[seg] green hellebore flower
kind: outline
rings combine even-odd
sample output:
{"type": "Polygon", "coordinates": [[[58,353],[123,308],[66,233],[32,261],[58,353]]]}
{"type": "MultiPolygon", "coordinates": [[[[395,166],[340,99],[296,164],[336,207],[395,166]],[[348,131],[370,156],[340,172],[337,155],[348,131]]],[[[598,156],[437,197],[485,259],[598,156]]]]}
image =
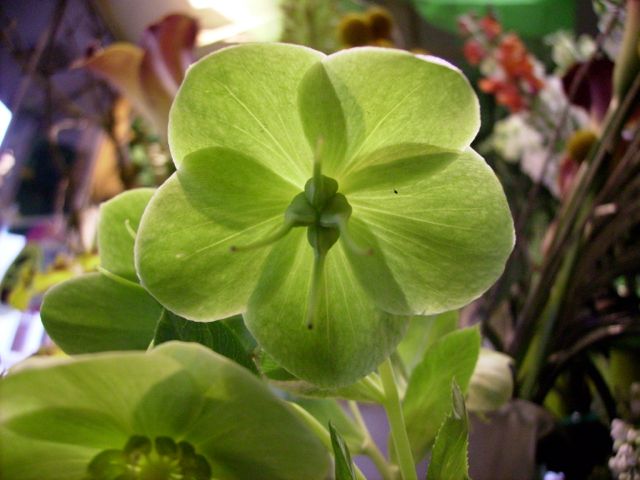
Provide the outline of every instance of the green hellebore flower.
{"type": "Polygon", "coordinates": [[[501,273],[514,241],[512,221],[503,191],[491,169],[469,146],[479,127],[478,99],[461,71],[441,60],[389,49],[359,48],[328,55],[306,48],[282,44],[254,44],[226,48],[203,59],[190,68],[170,113],[169,140],[177,171],[154,195],[141,220],[135,247],[136,267],[144,287],[167,308],[188,319],[211,322],[243,311],[247,326],[264,349],[284,367],[300,378],[324,386],[347,385],[373,370],[393,350],[403,335],[408,315],[439,313],[462,306],[483,293],[501,273]]]}
{"type": "Polygon", "coordinates": [[[17,371],[0,380],[0,430],[3,446],[0,450],[0,471],[6,480],[152,480],[267,479],[324,479],[329,466],[327,451],[288,405],[274,396],[267,386],[241,367],[198,344],[170,342],[149,352],[92,354],[59,360],[48,359],[17,371]]]}

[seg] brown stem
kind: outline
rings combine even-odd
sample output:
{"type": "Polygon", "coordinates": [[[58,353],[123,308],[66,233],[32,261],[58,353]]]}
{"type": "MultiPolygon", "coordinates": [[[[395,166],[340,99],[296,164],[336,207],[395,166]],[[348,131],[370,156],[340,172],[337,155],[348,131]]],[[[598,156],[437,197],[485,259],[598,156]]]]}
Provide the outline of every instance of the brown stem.
{"type": "Polygon", "coordinates": [[[529,342],[533,333],[533,329],[546,304],[550,289],[563,261],[565,251],[569,242],[582,231],[587,221],[591,216],[591,202],[587,202],[587,197],[593,186],[605,159],[612,150],[614,141],[618,136],[623,124],[634,104],[636,97],[640,91],[640,76],[638,76],[629,90],[623,101],[616,110],[608,115],[609,121],[602,139],[597,148],[592,151],[590,157],[583,165],[570,196],[560,212],[557,228],[537,282],[533,285],[520,316],[514,339],[509,350],[511,354],[516,356],[517,362],[521,361],[524,355],[523,346],[529,342]]]}

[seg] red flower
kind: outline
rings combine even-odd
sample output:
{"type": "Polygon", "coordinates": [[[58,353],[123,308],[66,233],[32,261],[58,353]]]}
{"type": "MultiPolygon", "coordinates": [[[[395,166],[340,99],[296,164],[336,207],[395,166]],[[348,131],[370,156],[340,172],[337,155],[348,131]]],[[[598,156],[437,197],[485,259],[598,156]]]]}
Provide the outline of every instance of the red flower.
{"type": "Polygon", "coordinates": [[[491,41],[492,40],[502,33],[502,28],[500,24],[492,14],[488,14],[480,20],[480,25],[487,38],[491,41]]]}
{"type": "Polygon", "coordinates": [[[526,77],[532,75],[533,71],[533,67],[529,59],[526,48],[518,36],[511,33],[504,36],[500,44],[498,54],[498,59],[507,74],[511,77],[526,77]]]}
{"type": "Polygon", "coordinates": [[[513,113],[520,111],[528,105],[525,99],[518,90],[517,86],[511,83],[502,83],[496,94],[496,101],[500,104],[505,106],[513,113]]]}
{"type": "Polygon", "coordinates": [[[486,54],[485,50],[479,42],[475,40],[471,39],[466,42],[463,49],[463,53],[470,65],[476,66],[482,61],[486,54]]]}

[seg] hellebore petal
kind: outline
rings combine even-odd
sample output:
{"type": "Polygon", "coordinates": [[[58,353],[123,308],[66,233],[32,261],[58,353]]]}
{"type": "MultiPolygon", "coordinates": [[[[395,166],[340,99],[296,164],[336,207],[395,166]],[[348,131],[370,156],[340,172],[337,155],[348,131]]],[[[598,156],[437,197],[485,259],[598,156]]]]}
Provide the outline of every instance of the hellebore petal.
{"type": "Polygon", "coordinates": [[[142,214],[155,190],[148,188],[142,188],[126,191],[101,205],[98,226],[98,246],[101,267],[109,272],[136,283],[138,279],[135,269],[133,254],[134,240],[142,214]]]}
{"type": "Polygon", "coordinates": [[[325,55],[305,47],[281,44],[250,44],[226,48],[207,57],[191,67],[172,107],[169,129],[169,141],[174,161],[178,166],[188,154],[201,149],[216,146],[226,147],[240,151],[272,169],[285,178],[302,187],[310,172],[312,153],[305,139],[296,105],[298,86],[307,69],[325,55]]]}
{"type": "Polygon", "coordinates": [[[372,153],[401,144],[420,144],[443,149],[462,150],[468,146],[477,133],[480,123],[478,100],[470,84],[458,69],[440,59],[426,56],[416,56],[404,51],[369,47],[342,51],[325,58],[320,65],[314,66],[303,80],[300,92],[301,113],[306,133],[312,146],[321,138],[327,146],[326,150],[337,153],[326,160],[325,175],[336,178],[341,185],[348,172],[371,163],[377,158],[372,153]]]}
{"type": "Polygon", "coordinates": [[[213,323],[196,323],[175,315],[161,306],[138,282],[134,267],[134,239],[144,210],[153,193],[152,189],[138,189],[125,192],[101,205],[98,234],[101,268],[100,272],[83,275],[55,286],[45,296],[41,311],[42,319],[47,332],[66,353],[73,354],[120,350],[146,350],[153,341],[154,346],[174,340],[196,342],[233,360],[257,374],[257,370],[250,353],[255,345],[244,345],[233,327],[239,332],[246,331],[240,316],[213,323]],[[240,322],[242,329],[237,329],[240,322]]]}
{"type": "Polygon", "coordinates": [[[255,160],[238,152],[224,148],[216,147],[197,151],[185,158],[177,172],[157,190],[142,218],[136,244],[136,258],[138,273],[146,289],[170,310],[188,319],[203,321],[217,320],[243,312],[258,279],[262,264],[268,253],[268,249],[257,249],[244,252],[232,252],[230,247],[247,244],[272,232],[282,223],[284,211],[298,190],[255,160]]]}
{"type": "Polygon", "coordinates": [[[42,321],[48,333],[65,352],[72,354],[116,350],[143,350],[148,347],[163,309],[138,283],[133,257],[134,239],[143,212],[153,193],[153,189],[136,189],[122,193],[101,206],[98,227],[98,240],[101,268],[101,273],[89,273],[59,284],[46,293],[41,310],[42,321]]]}
{"type": "Polygon", "coordinates": [[[377,240],[380,254],[369,257],[351,257],[353,267],[363,280],[363,287],[370,291],[379,308],[398,314],[413,314],[430,315],[461,307],[480,295],[498,278],[513,247],[514,235],[508,204],[498,180],[483,159],[470,148],[462,154],[436,153],[375,165],[353,173],[345,183],[345,192],[354,210],[353,216],[368,226],[370,235],[377,240]],[[388,270],[381,276],[379,272],[379,258],[383,258],[388,270]],[[400,288],[388,288],[391,277],[400,288]]]}
{"type": "Polygon", "coordinates": [[[153,337],[154,331],[163,309],[142,287],[133,283],[125,283],[98,273],[90,273],[71,279],[52,288],[45,296],[42,311],[42,320],[48,334],[65,352],[71,354],[118,350],[143,350],[148,347],[153,337]]]}
{"type": "Polygon", "coordinates": [[[314,383],[325,386],[348,385],[373,370],[392,352],[406,330],[407,319],[391,315],[376,308],[360,285],[359,281],[351,270],[343,246],[339,245],[332,249],[326,260],[325,271],[326,281],[321,296],[319,311],[310,329],[306,322],[306,312],[313,265],[313,252],[307,241],[305,232],[299,229],[292,232],[274,247],[265,263],[262,275],[250,300],[245,318],[247,326],[262,347],[293,374],[304,379],[313,379],[314,383]]]}
{"type": "Polygon", "coordinates": [[[4,477],[25,480],[81,480],[87,478],[89,464],[102,452],[122,450],[132,440],[154,441],[159,452],[170,455],[172,445],[200,456],[210,468],[212,477],[218,479],[265,478],[263,479],[323,479],[328,469],[327,451],[284,402],[275,397],[266,386],[243,368],[199,345],[171,342],[146,353],[116,353],[87,355],[59,361],[49,359],[10,374],[0,381],[0,431],[9,448],[0,449],[0,468],[4,477]]]}

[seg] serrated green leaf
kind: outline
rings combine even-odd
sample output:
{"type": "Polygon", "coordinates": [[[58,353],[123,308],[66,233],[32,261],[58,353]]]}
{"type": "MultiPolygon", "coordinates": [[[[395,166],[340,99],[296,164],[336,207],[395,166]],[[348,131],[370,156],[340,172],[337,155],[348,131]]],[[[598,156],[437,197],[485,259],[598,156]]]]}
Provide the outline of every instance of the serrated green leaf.
{"type": "Polygon", "coordinates": [[[121,450],[133,435],[151,438],[169,437],[176,441],[188,441],[208,461],[216,478],[237,480],[243,478],[280,479],[324,479],[328,468],[327,451],[295,414],[262,383],[247,371],[221,356],[198,344],[170,342],[148,352],[95,354],[60,360],[49,359],[31,368],[26,367],[0,380],[0,435],[12,448],[0,448],[0,470],[5,477],[26,480],[83,480],[89,464],[102,450],[121,450]]]}
{"type": "Polygon", "coordinates": [[[468,480],[468,421],[463,394],[455,381],[452,385],[452,410],[439,429],[434,445],[427,474],[427,479],[468,480]]]}
{"type": "Polygon", "coordinates": [[[230,359],[257,374],[258,370],[250,355],[234,332],[221,321],[203,323],[186,320],[164,309],[161,315],[154,334],[154,344],[158,345],[173,340],[198,343],[230,359]]]}
{"type": "Polygon", "coordinates": [[[329,422],[329,428],[334,455],[335,465],[334,475],[336,480],[356,480],[356,476],[349,450],[346,444],[331,422],[329,422]]]}
{"type": "Polygon", "coordinates": [[[134,243],[134,236],[137,231],[140,219],[145,208],[153,194],[154,190],[149,188],[143,188],[126,191],[101,205],[98,226],[98,245],[101,267],[114,274],[134,282],[138,282],[133,259],[134,243]]]}
{"type": "Polygon", "coordinates": [[[98,273],[90,273],[69,280],[50,289],[44,298],[41,310],[42,321],[48,334],[66,353],[73,354],[117,350],[144,350],[149,346],[157,322],[163,309],[140,285],[125,280],[119,281],[98,273]]]}
{"type": "Polygon", "coordinates": [[[411,375],[403,402],[403,410],[409,438],[416,462],[424,456],[433,443],[439,427],[451,409],[450,394],[450,387],[453,381],[457,382],[462,392],[466,391],[479,354],[480,344],[480,334],[477,328],[468,328],[450,333],[439,340],[427,350],[421,362],[416,367],[411,375]]]}

